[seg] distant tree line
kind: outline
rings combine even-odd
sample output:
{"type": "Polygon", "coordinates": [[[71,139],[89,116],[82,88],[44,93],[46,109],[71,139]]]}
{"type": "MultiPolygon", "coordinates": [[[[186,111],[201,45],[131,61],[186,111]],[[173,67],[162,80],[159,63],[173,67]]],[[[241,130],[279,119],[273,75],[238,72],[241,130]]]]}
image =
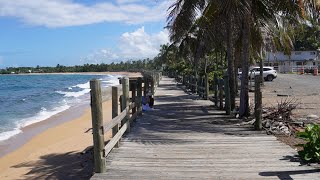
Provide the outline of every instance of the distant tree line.
{"type": "Polygon", "coordinates": [[[0,69],[0,74],[9,74],[30,73],[49,73],[70,72],[94,72],[121,71],[125,71],[138,72],[144,70],[148,70],[157,69],[160,67],[158,61],[157,57],[153,60],[149,59],[127,61],[125,62],[121,61],[120,63],[115,63],[107,64],[103,63],[99,64],[89,64],[70,66],[66,66],[58,64],[54,67],[42,67],[38,65],[39,66],[33,67],[8,67],[4,69],[0,69]]]}

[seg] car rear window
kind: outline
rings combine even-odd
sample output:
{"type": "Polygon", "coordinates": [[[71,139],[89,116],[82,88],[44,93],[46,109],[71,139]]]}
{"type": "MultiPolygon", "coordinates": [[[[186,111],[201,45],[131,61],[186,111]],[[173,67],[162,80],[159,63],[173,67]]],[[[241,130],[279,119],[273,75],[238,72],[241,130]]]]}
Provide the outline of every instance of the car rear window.
{"type": "Polygon", "coordinates": [[[269,71],[273,69],[270,68],[263,68],[263,71],[269,71]]]}

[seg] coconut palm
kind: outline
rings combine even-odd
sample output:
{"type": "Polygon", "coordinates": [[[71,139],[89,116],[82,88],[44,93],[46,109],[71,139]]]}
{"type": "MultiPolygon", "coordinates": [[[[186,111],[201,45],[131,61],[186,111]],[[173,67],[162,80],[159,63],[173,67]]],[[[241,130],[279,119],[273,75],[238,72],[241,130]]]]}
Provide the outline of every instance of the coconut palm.
{"type": "MultiPolygon", "coordinates": [[[[171,11],[168,17],[168,24],[170,32],[170,37],[172,41],[177,41],[187,34],[199,16],[203,16],[208,19],[209,23],[213,28],[224,23],[225,27],[219,27],[227,31],[227,43],[226,41],[228,51],[228,70],[230,79],[233,79],[234,75],[233,59],[234,49],[234,31],[241,39],[241,59],[243,75],[241,81],[240,108],[240,117],[246,116],[249,114],[248,93],[248,76],[250,57],[252,57],[250,51],[257,51],[261,52],[261,48],[255,48],[255,45],[263,43],[263,41],[257,41],[253,42],[254,37],[252,33],[258,33],[261,37],[262,31],[258,28],[267,27],[266,24],[270,22],[275,22],[278,17],[294,20],[303,17],[303,13],[310,12],[317,7],[315,1],[309,0],[298,0],[300,1],[292,0],[218,0],[214,1],[206,0],[192,0],[188,1],[182,0],[178,0],[170,8],[171,11]],[[221,19],[223,19],[223,23],[221,23],[221,19]],[[240,31],[235,31],[235,29],[240,31]]],[[[234,88],[232,80],[230,82],[230,87],[234,88]]],[[[233,90],[231,90],[231,94],[235,94],[233,90]]]]}

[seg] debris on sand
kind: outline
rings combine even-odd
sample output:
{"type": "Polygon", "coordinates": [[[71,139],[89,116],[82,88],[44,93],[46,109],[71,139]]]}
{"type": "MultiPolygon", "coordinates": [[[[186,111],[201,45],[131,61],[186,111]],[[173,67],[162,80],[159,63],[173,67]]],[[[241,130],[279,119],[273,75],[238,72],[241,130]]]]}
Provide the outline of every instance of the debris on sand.
{"type": "MultiPolygon", "coordinates": [[[[292,111],[297,108],[298,104],[296,99],[292,98],[290,99],[286,98],[286,99],[280,102],[278,102],[277,106],[269,107],[265,107],[263,108],[262,121],[262,125],[263,129],[268,133],[266,134],[273,134],[277,135],[281,134],[288,135],[288,136],[295,135],[297,131],[300,131],[304,129],[305,125],[307,122],[300,118],[301,119],[296,119],[292,117],[292,111]]],[[[249,121],[242,123],[238,125],[243,125],[254,124],[255,122],[254,116],[250,118],[248,118],[249,121]]],[[[310,117],[304,118],[307,119],[311,119],[311,115],[310,117]]],[[[312,116],[313,120],[317,116],[312,116]]]]}

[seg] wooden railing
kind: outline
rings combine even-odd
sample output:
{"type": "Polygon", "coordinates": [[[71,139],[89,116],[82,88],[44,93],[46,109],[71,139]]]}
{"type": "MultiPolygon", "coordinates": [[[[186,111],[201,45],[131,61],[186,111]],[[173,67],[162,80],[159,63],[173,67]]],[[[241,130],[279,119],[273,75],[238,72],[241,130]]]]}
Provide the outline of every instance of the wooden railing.
{"type": "Polygon", "coordinates": [[[162,72],[160,71],[144,71],[143,74],[144,78],[144,82],[148,82],[145,84],[144,93],[144,97],[149,92],[153,95],[154,95],[161,79],[162,79],[162,72]]]}
{"type": "Polygon", "coordinates": [[[177,76],[176,79],[179,82],[183,83],[187,88],[191,90],[192,93],[196,93],[201,97],[205,99],[208,99],[209,97],[209,88],[208,75],[203,76],[198,78],[195,78],[195,76],[188,75],[186,76],[177,76]]]}
{"type": "Polygon", "coordinates": [[[121,85],[109,87],[102,89],[100,80],[90,80],[91,96],[92,129],[93,137],[94,161],[95,173],[101,173],[106,172],[106,161],[105,157],[110,153],[113,148],[119,147],[119,142],[125,132],[130,132],[131,123],[137,118],[137,116],[142,114],[142,92],[151,89],[155,90],[161,78],[161,72],[151,74],[146,73],[143,78],[139,78],[129,83],[129,78],[125,77],[120,79],[121,85]],[[103,113],[102,103],[112,99],[112,120],[108,122],[104,123],[104,120],[109,118],[104,118],[103,113]],[[105,145],[104,133],[112,130],[112,139],[105,145]],[[131,102],[129,95],[130,90],[131,92],[131,102]],[[144,84],[144,87],[141,85],[144,84]]]}
{"type": "Polygon", "coordinates": [[[208,75],[203,76],[198,78],[195,78],[195,76],[189,75],[185,75],[181,76],[177,75],[176,77],[176,81],[181,83],[186,86],[186,88],[191,90],[191,92],[197,94],[204,99],[209,100],[207,99],[213,99],[215,106],[222,110],[226,110],[226,114],[231,115],[230,100],[229,83],[226,83],[230,80],[226,74],[223,79],[220,79],[215,76],[214,80],[213,89],[214,93],[213,98],[209,96],[209,89],[210,85],[208,79],[208,75]]]}

